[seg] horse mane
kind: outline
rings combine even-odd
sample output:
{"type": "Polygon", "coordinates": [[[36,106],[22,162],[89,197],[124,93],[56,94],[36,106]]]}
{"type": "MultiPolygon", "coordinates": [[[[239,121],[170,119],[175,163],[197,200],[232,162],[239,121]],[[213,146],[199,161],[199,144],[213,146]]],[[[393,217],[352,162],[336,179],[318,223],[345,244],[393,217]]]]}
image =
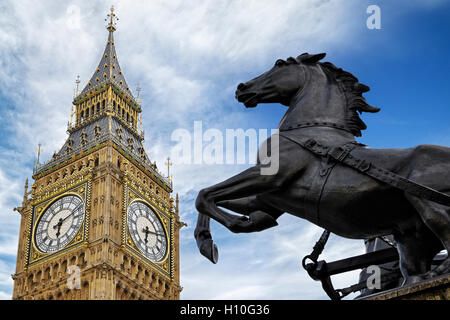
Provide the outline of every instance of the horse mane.
{"type": "Polygon", "coordinates": [[[337,81],[346,97],[348,112],[345,120],[348,128],[354,136],[359,137],[361,136],[361,130],[365,130],[367,127],[366,125],[359,116],[363,112],[367,112],[374,113],[379,111],[380,109],[372,106],[368,104],[362,94],[371,90],[368,86],[358,82],[358,79],[352,74],[340,68],[329,62],[316,62],[321,66],[325,73],[331,76],[337,81]]]}

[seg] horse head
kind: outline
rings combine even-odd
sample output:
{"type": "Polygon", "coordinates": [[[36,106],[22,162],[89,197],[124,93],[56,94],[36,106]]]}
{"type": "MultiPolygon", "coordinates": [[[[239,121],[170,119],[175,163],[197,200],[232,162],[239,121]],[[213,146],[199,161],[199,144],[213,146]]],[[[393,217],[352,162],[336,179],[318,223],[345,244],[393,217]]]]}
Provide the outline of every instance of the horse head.
{"type": "Polygon", "coordinates": [[[295,58],[291,57],[285,60],[279,59],[270,70],[247,82],[239,84],[236,91],[236,99],[248,108],[256,107],[260,103],[279,103],[292,109],[283,118],[280,124],[280,130],[296,128],[304,126],[324,126],[333,127],[347,131],[356,136],[361,136],[361,130],[367,129],[357,112],[377,112],[381,109],[368,105],[362,94],[370,90],[368,86],[359,83],[357,78],[350,73],[341,69],[328,62],[319,62],[325,57],[325,53],[313,54],[304,53],[295,58]]]}
{"type": "Polygon", "coordinates": [[[304,87],[307,82],[305,68],[307,64],[315,63],[324,58],[326,53],[316,54],[312,55],[305,53],[296,58],[290,57],[285,60],[278,59],[270,70],[255,78],[245,83],[240,83],[237,88],[236,93],[236,97],[238,101],[243,103],[248,108],[256,107],[260,103],[280,103],[286,106],[290,104],[292,98],[298,91],[304,87]]]}

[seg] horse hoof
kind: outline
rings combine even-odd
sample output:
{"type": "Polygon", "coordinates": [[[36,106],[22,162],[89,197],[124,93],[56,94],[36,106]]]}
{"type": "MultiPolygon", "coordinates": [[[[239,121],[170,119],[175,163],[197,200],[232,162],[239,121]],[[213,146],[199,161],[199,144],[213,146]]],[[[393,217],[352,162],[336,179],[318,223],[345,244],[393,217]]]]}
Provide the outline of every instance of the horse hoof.
{"type": "Polygon", "coordinates": [[[207,239],[202,242],[202,244],[200,248],[200,253],[213,263],[216,264],[218,261],[218,249],[216,245],[214,243],[212,239],[207,239]]]}
{"type": "Polygon", "coordinates": [[[425,273],[425,278],[428,279],[432,279],[438,277],[442,275],[449,274],[450,272],[450,258],[446,258],[440,265],[439,264],[436,268],[425,273]]]}
{"type": "Polygon", "coordinates": [[[253,226],[254,231],[261,231],[278,225],[277,221],[270,215],[262,211],[254,211],[256,212],[252,212],[249,216],[250,220],[250,222],[253,226]]]}
{"type": "Polygon", "coordinates": [[[244,216],[238,218],[233,221],[227,228],[231,231],[235,233],[246,233],[257,232],[279,225],[273,217],[266,213],[261,211],[256,211],[251,213],[248,217],[244,216]]]}
{"type": "Polygon", "coordinates": [[[415,276],[410,276],[408,277],[403,281],[402,286],[406,286],[415,284],[420,282],[423,281],[424,278],[423,277],[418,275],[413,275],[415,276]]]}

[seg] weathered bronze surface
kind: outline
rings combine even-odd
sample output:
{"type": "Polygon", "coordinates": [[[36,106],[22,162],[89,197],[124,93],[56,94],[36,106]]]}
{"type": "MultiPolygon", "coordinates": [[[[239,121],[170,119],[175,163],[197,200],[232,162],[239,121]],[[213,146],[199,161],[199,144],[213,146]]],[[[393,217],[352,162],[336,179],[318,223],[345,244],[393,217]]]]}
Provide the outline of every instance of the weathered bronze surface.
{"type": "Polygon", "coordinates": [[[440,250],[450,248],[450,148],[436,145],[423,145],[406,149],[373,149],[359,144],[354,140],[366,127],[359,115],[363,112],[375,113],[381,109],[368,105],[362,95],[370,88],[358,82],[356,77],[328,62],[319,62],[326,54],[306,54],[277,61],[273,68],[253,80],[239,84],[235,97],[248,108],[256,107],[260,103],[281,103],[289,108],[279,123],[280,133],[267,139],[268,146],[279,141],[279,171],[273,175],[262,175],[260,158],[256,165],[225,181],[200,191],[195,204],[199,213],[195,237],[201,253],[215,263],[218,258],[218,250],[212,239],[209,226],[211,217],[235,233],[260,231],[277,225],[276,219],[285,212],[307,220],[340,236],[355,239],[369,239],[392,234],[396,242],[404,286],[448,273],[450,269],[450,261],[448,257],[437,267],[431,270],[432,259],[440,250]],[[218,207],[234,211],[240,215],[232,214],[218,207]]]}

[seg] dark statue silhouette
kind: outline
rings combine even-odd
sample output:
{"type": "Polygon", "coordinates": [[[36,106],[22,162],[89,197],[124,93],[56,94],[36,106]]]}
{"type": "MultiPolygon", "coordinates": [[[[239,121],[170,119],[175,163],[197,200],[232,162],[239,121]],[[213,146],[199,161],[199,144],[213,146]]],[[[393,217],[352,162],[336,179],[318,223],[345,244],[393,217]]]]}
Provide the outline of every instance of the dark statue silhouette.
{"type": "Polygon", "coordinates": [[[199,213],[195,236],[200,252],[215,264],[218,259],[218,250],[212,239],[209,226],[211,217],[234,233],[260,231],[277,225],[276,219],[285,212],[307,220],[340,236],[353,239],[369,239],[392,234],[396,242],[404,285],[450,272],[450,261],[448,257],[431,271],[431,264],[434,256],[441,250],[450,248],[450,173],[450,147],[423,145],[406,149],[373,149],[357,143],[355,139],[366,127],[359,115],[363,112],[375,113],[380,109],[367,104],[362,94],[370,90],[352,75],[328,62],[319,62],[326,54],[309,54],[305,53],[295,58],[277,60],[273,68],[256,78],[237,87],[236,98],[248,108],[256,107],[260,103],[281,103],[289,108],[279,123],[278,139],[269,138],[266,144],[279,143],[279,171],[273,175],[261,175],[262,165],[259,157],[256,165],[225,181],[201,190],[196,201],[196,207],[199,213]],[[220,207],[233,211],[241,215],[231,214],[220,207]]]}

